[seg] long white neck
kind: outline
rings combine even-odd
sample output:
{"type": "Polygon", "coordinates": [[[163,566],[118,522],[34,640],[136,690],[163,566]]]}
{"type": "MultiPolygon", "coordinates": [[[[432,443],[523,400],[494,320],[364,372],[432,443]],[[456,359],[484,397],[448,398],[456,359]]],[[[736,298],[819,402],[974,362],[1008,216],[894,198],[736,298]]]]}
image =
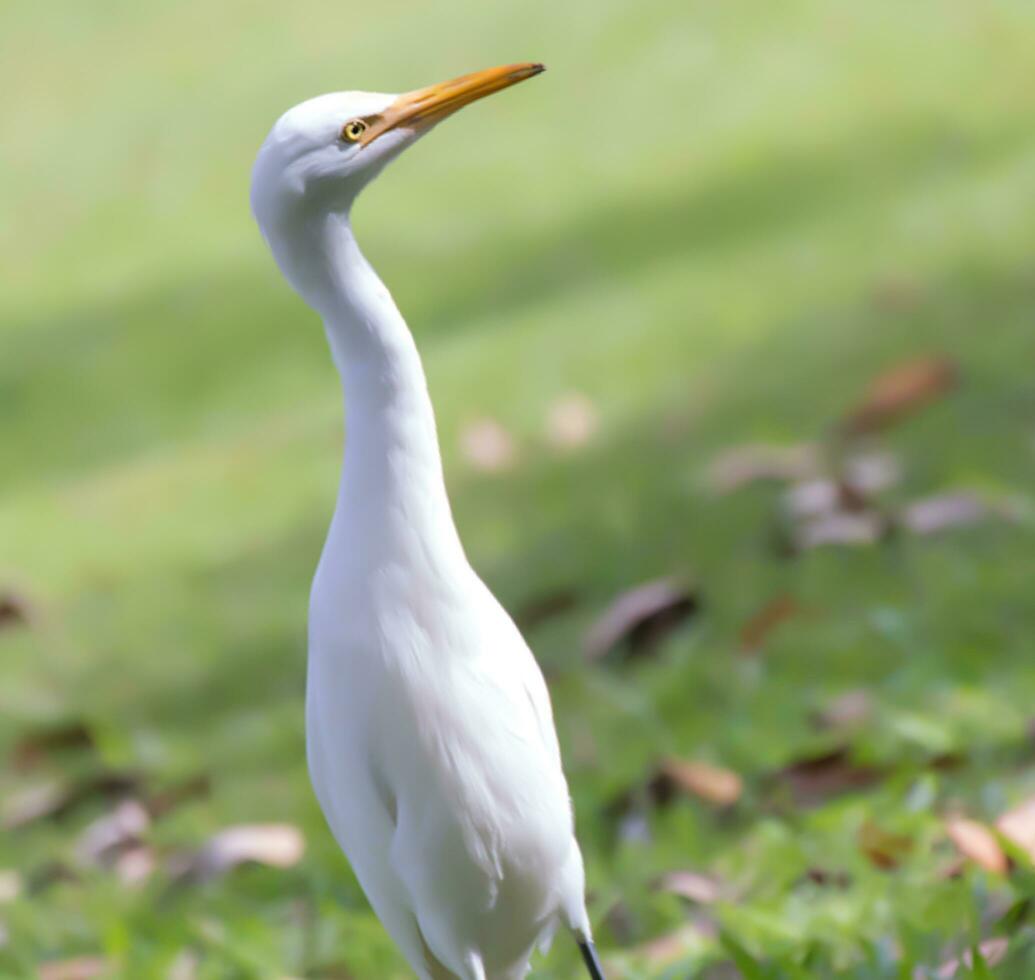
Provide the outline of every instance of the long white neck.
{"type": "Polygon", "coordinates": [[[293,233],[289,243],[270,242],[280,263],[308,303],[322,315],[331,350],[343,382],[347,431],[341,481],[336,508],[325,556],[334,551],[347,556],[352,567],[376,570],[388,565],[407,565],[406,572],[441,580],[468,568],[452,517],[445,486],[433,410],[421,361],[411,334],[388,291],[360,251],[347,215],[325,215],[293,233]]]}

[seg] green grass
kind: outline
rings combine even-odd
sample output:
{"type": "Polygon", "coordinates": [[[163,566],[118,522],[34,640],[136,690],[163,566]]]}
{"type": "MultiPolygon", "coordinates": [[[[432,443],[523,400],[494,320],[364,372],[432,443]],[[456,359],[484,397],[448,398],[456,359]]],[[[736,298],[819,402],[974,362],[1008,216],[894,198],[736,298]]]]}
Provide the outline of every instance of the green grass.
{"type": "MultiPolygon", "coordinates": [[[[164,853],[190,848],[231,822],[292,821],[304,828],[309,850],[293,870],[242,869],[206,887],[173,888],[163,872],[135,891],[94,870],[1,904],[0,975],[32,976],[41,960],[100,953],[119,977],[162,978],[185,948],[198,952],[200,977],[401,977],[407,974],[324,828],[304,774],[302,724],[305,598],[334,497],[341,441],[340,394],[319,325],[280,282],[246,210],[249,162],[275,115],[300,98],[342,86],[401,90],[503,60],[544,59],[548,75],[461,115],[401,160],[363,198],[355,218],[367,251],[411,322],[425,356],[457,519],[473,563],[511,609],[555,588],[575,588],[579,606],[528,635],[548,674],[587,863],[598,942],[617,977],[677,977],[735,959],[744,977],[907,978],[998,932],[1011,938],[1005,963],[956,975],[1022,977],[1035,970],[1035,941],[1022,904],[1035,895],[1030,871],[950,877],[942,817],[958,809],[988,821],[1035,790],[1031,487],[1035,478],[1035,136],[1032,132],[1035,13],[1022,0],[836,4],[819,0],[482,5],[334,4],[7,2],[0,11],[2,111],[0,222],[0,574],[39,609],[32,627],[0,631],[0,750],[41,724],[84,718],[98,743],[97,756],[64,754],[32,772],[0,771],[0,798],[101,765],[143,771],[159,787],[205,771],[213,791],[154,824],[148,838],[164,853]],[[716,497],[703,479],[709,459],[733,443],[821,439],[878,370],[932,350],[960,363],[960,390],[887,436],[906,469],[891,502],[962,486],[1011,499],[1021,518],[868,549],[826,549],[788,560],[772,546],[778,492],[769,486],[716,497]],[[694,577],[703,612],[636,664],[584,664],[581,633],[619,590],[672,571],[694,577]],[[784,797],[772,773],[833,743],[809,719],[834,696],[863,687],[873,696],[874,715],[850,740],[855,759],[886,771],[875,786],[803,810],[784,797]],[[687,800],[646,813],[646,834],[624,835],[610,805],[669,753],[721,763],[745,777],[745,796],[728,812],[687,800]],[[542,436],[547,407],[567,390],[582,390],[602,412],[598,439],[576,453],[557,453],[542,436]],[[484,414],[501,420],[520,445],[517,467],[496,477],[474,472],[457,450],[463,425],[484,414]],[[740,653],[739,629],[765,602],[786,591],[810,612],[783,625],[756,657],[740,653]],[[650,887],[659,874],[680,867],[718,875],[730,900],[700,911],[650,887]],[[896,870],[877,870],[858,849],[865,823],[910,836],[914,846],[896,870]],[[669,966],[650,965],[636,950],[681,927],[686,941],[669,966]]],[[[33,879],[51,861],[73,862],[76,837],[102,803],[0,837],[0,864],[33,879]]],[[[560,938],[535,976],[579,977],[571,944],[560,938]]]]}

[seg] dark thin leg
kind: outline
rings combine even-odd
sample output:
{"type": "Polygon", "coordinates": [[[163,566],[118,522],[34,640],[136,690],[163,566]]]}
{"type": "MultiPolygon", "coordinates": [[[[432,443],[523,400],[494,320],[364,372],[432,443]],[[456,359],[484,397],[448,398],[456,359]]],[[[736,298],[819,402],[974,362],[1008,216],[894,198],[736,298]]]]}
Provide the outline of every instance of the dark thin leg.
{"type": "Polygon", "coordinates": [[[582,957],[591,978],[591,980],[605,980],[601,965],[593,943],[589,941],[580,941],[579,946],[582,957]]]}

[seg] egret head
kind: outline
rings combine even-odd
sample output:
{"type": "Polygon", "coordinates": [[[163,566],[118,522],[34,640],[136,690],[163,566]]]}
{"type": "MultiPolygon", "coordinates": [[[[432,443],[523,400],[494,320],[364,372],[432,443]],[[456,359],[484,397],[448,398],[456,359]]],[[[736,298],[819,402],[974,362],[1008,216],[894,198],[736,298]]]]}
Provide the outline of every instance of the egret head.
{"type": "Polygon", "coordinates": [[[333,93],[313,98],[290,109],[277,121],[260,150],[253,171],[251,198],[253,212],[264,232],[323,213],[348,211],[360,190],[392,159],[442,119],[469,103],[544,71],[541,64],[521,63],[482,71],[401,95],[358,92],[333,93]]]}

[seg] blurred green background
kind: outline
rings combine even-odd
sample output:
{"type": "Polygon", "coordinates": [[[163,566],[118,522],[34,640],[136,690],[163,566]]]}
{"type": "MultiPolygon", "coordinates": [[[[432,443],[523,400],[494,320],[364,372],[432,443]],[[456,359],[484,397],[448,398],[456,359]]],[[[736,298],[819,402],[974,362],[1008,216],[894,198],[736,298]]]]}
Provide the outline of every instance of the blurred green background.
{"type": "MultiPolygon", "coordinates": [[[[354,218],[363,245],[411,323],[425,358],[457,520],[473,563],[511,610],[524,611],[528,637],[548,675],[587,863],[593,921],[612,977],[893,977],[1034,975],[1031,856],[1009,844],[1010,875],[958,860],[945,820],[963,813],[987,825],[1035,791],[1031,482],[1035,476],[1035,10],[1027,0],[786,0],[376,4],[7,0],[0,8],[0,600],[0,976],[47,978],[406,977],[406,972],[330,838],[310,792],[303,759],[304,628],[308,586],[334,500],[342,435],[341,396],[319,324],[279,279],[247,210],[250,161],[275,117],[307,96],[347,87],[397,92],[498,62],[543,59],[546,76],[462,113],[401,159],[361,199],[354,218]],[[908,502],[953,491],[996,512],[968,526],[802,550],[780,485],[716,488],[714,460],[740,444],[818,444],[827,471],[863,451],[902,476],[878,496],[844,505],[894,524],[908,502]],[[585,631],[622,591],[665,575],[689,582],[700,608],[638,657],[585,658],[585,631]],[[890,369],[909,390],[919,357],[951,361],[959,382],[922,410],[846,448],[830,434],[890,369]],[[300,828],[307,845],[302,861],[176,876],[177,868],[222,829],[258,823],[300,828]],[[670,756],[719,768],[681,781],[660,793],[656,766],[670,756]],[[674,870],[694,873],[681,898],[658,880],[674,870]]],[[[582,975],[563,936],[533,974],[558,980],[582,975]]]]}

